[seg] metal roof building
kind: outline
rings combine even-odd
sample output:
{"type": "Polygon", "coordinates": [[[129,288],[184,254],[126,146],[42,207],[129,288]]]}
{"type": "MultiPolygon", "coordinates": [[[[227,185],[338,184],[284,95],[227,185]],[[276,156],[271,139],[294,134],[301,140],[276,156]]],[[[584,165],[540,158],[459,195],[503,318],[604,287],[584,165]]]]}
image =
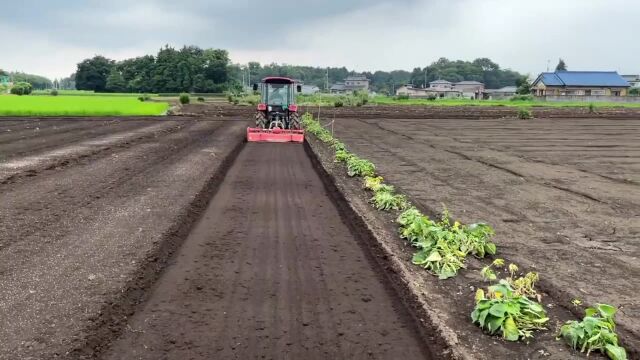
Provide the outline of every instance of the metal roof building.
{"type": "Polygon", "coordinates": [[[554,95],[588,95],[626,96],[626,92],[630,85],[624,78],[614,71],[558,71],[541,73],[531,86],[536,96],[554,95]]]}

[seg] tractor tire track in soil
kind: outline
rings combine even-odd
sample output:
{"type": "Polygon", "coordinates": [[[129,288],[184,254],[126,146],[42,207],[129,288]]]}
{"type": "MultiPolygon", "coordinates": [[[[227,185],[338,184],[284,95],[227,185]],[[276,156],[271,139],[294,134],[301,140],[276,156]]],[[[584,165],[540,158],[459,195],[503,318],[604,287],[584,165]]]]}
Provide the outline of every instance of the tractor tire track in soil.
{"type": "Polygon", "coordinates": [[[341,216],[302,146],[291,144],[248,144],[238,156],[209,206],[155,286],[149,290],[149,298],[130,319],[124,334],[99,356],[105,359],[175,359],[198,358],[234,359],[412,359],[429,358],[425,340],[420,337],[421,332],[362,239],[341,216]]]}

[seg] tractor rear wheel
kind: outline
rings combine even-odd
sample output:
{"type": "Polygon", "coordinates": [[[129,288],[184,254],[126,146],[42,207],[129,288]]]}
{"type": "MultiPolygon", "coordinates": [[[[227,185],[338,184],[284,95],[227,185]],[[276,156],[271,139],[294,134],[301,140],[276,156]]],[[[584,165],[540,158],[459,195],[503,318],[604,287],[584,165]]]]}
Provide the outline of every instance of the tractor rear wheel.
{"type": "Polygon", "coordinates": [[[267,126],[267,120],[264,112],[259,111],[261,112],[257,112],[255,117],[256,119],[256,127],[261,129],[265,129],[267,126]]]}
{"type": "Polygon", "coordinates": [[[295,113],[291,113],[290,116],[290,129],[296,130],[300,130],[301,128],[300,117],[298,113],[297,112],[295,113]]]}

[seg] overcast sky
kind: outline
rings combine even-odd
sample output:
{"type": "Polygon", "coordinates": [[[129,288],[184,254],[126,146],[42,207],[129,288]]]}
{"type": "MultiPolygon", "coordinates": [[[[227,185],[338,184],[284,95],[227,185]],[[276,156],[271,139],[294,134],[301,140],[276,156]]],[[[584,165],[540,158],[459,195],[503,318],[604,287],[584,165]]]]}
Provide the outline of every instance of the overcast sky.
{"type": "Polygon", "coordinates": [[[554,68],[560,56],[564,58],[570,70],[616,70],[622,73],[640,73],[640,0],[301,0],[54,0],[0,0],[0,68],[40,74],[50,77],[64,77],[73,72],[79,61],[97,54],[119,59],[154,53],[165,43],[176,46],[191,45],[228,49],[234,62],[243,63],[253,60],[263,63],[272,62],[319,66],[343,66],[360,71],[407,69],[427,65],[441,57],[468,60],[487,56],[503,67],[534,75],[546,69],[549,60],[554,68]]]}

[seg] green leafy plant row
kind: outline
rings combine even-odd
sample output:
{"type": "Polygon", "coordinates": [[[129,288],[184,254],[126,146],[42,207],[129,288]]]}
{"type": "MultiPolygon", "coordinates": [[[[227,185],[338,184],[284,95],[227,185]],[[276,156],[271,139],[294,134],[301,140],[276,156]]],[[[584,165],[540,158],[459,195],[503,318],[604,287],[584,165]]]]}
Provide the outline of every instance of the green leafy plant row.
{"type": "Polygon", "coordinates": [[[482,258],[488,255],[496,255],[496,245],[490,240],[494,233],[493,229],[489,225],[480,223],[467,226],[456,221],[452,224],[446,209],[440,222],[433,221],[413,206],[399,215],[397,221],[400,226],[400,236],[408,241],[415,247],[419,249],[414,255],[412,260],[414,264],[419,265],[436,275],[441,279],[445,279],[455,276],[460,269],[465,267],[464,263],[466,256],[470,254],[477,257],[482,258]]]}
{"type": "Polygon", "coordinates": [[[441,279],[445,279],[455,276],[459,269],[463,268],[465,257],[470,254],[481,258],[496,253],[496,246],[490,240],[494,233],[493,229],[489,225],[483,224],[463,225],[458,222],[451,223],[449,215],[446,211],[441,221],[437,222],[432,221],[409,203],[404,195],[397,194],[394,187],[383,183],[383,178],[375,174],[376,169],[373,163],[349,152],[344,144],[333,138],[330,132],[325,128],[309,114],[305,114],[302,119],[305,130],[314,135],[321,141],[329,144],[335,150],[335,161],[346,165],[348,175],[352,177],[362,177],[364,181],[364,187],[373,192],[371,202],[376,209],[386,211],[404,211],[397,220],[401,237],[410,241],[412,245],[418,249],[413,258],[413,263],[426,269],[441,279]]]}

